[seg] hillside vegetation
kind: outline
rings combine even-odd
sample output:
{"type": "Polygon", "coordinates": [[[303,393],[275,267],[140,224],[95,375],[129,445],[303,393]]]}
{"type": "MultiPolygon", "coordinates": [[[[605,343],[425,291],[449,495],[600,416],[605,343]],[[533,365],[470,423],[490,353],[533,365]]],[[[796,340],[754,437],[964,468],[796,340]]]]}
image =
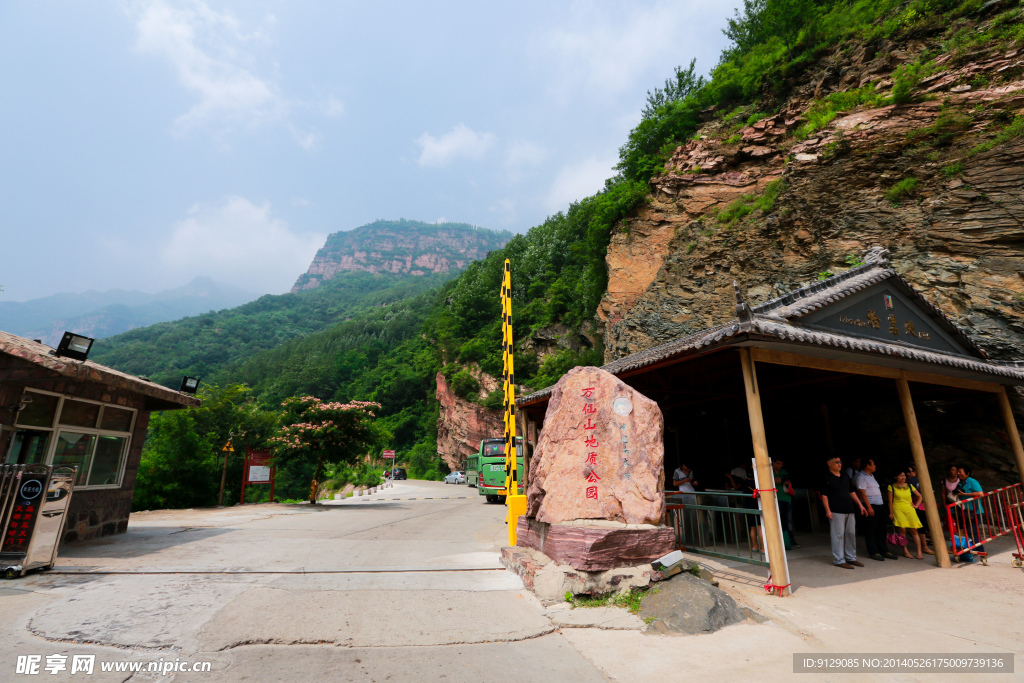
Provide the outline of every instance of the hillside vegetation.
{"type": "Polygon", "coordinates": [[[91,357],[96,361],[136,375],[148,376],[155,382],[175,387],[183,375],[196,375],[208,380],[221,376],[223,369],[230,364],[374,309],[382,308],[438,286],[455,274],[414,276],[353,272],[343,273],[319,288],[294,294],[267,295],[244,305],[138,329],[96,342],[91,357]]]}
{"type": "MultiPolygon", "coordinates": [[[[286,343],[255,347],[244,353],[236,353],[212,375],[221,382],[245,382],[259,407],[275,411],[287,397],[309,395],[341,401],[380,402],[379,420],[391,434],[391,443],[417,476],[437,476],[446,469],[436,452],[437,407],[434,374],[443,371],[455,393],[486,408],[500,408],[499,392],[486,393],[478,380],[480,371],[497,377],[501,373],[499,288],[504,259],[512,261],[517,383],[531,390],[547,386],[576,364],[601,364],[604,352],[594,319],[608,282],[606,256],[613,234],[628,233],[640,208],[652,203],[649,183],[666,173],[668,160],[710,122],[726,141],[746,127],[781,113],[794,90],[813,91],[792,134],[799,141],[826,127],[838,115],[855,109],[919,101],[921,82],[939,70],[962,62],[978,46],[1012,47],[1024,41],[1019,3],[934,0],[817,0],[746,0],[743,9],[724,28],[732,42],[707,80],[694,73],[694,66],[677,68],[664,85],[649,92],[641,119],[621,148],[617,171],[601,192],[577,202],[469,266],[460,276],[432,290],[407,290],[405,300],[353,312],[349,321],[325,323],[319,331],[296,331],[286,343]],[[894,45],[893,41],[917,41],[927,45],[888,77],[839,89],[809,86],[809,72],[829,74],[827,61],[836,50],[894,45]],[[529,341],[556,328],[585,341],[542,352],[529,341]],[[947,66],[934,63],[942,55],[947,66]]],[[[725,233],[745,218],[771,215],[786,183],[776,182],[761,195],[742,198],[712,217],[725,233]]],[[[1008,140],[1024,129],[1011,115],[996,132],[1008,140]]],[[[911,182],[893,188],[890,202],[899,203],[916,192],[911,182]]],[[[684,173],[702,174],[699,166],[684,173]]]]}

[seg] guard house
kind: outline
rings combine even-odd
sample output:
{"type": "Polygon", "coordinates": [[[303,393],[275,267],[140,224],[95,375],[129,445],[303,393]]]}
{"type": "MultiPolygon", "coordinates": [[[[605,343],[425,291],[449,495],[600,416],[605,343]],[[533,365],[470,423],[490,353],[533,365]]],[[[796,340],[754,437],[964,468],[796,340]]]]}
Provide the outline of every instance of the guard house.
{"type": "Polygon", "coordinates": [[[125,532],[150,412],[156,410],[171,410],[201,404],[197,398],[87,360],[81,361],[55,355],[52,347],[0,331],[0,455],[6,463],[61,465],[78,465],[78,474],[63,541],[68,542],[125,532]]]}
{"type": "MultiPolygon", "coordinates": [[[[760,481],[771,481],[769,457],[782,458],[791,475],[815,488],[829,456],[874,458],[883,474],[887,463],[897,467],[915,462],[926,507],[926,523],[933,539],[944,538],[936,495],[930,495],[948,461],[981,448],[1002,467],[1004,476],[1020,478],[1024,470],[1024,455],[1006,388],[1024,385],[1024,363],[992,361],[969,338],[890,267],[887,250],[876,247],[868,251],[863,265],[755,307],[748,305],[736,290],[736,319],[605,364],[604,369],[660,404],[666,423],[665,463],[668,474],[682,461],[694,469],[698,481],[710,488],[719,488],[720,475],[755,458],[760,481]]],[[[551,388],[517,399],[529,445],[537,444],[551,388]]],[[[783,544],[776,530],[773,492],[763,492],[768,545],[783,544]]],[[[934,544],[940,566],[950,566],[944,544],[934,544]]],[[[772,576],[785,577],[785,570],[772,563],[772,576]]]]}

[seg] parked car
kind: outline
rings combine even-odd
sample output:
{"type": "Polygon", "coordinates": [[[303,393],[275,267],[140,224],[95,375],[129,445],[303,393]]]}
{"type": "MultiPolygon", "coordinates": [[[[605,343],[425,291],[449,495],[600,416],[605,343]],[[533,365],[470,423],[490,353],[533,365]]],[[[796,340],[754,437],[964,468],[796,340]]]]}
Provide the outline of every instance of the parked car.
{"type": "Polygon", "coordinates": [[[464,472],[459,471],[455,471],[445,476],[444,481],[447,484],[464,484],[466,480],[464,472]]]}
{"type": "Polygon", "coordinates": [[[405,468],[394,468],[392,478],[394,480],[407,480],[407,474],[405,468]]]}

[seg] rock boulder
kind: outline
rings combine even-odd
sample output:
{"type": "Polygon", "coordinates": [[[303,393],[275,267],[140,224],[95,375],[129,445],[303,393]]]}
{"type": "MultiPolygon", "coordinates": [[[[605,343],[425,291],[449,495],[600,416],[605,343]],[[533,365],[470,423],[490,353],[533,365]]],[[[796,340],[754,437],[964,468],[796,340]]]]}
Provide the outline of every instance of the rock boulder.
{"type": "Polygon", "coordinates": [[[548,524],[585,519],[603,519],[628,524],[660,525],[664,513],[663,416],[657,404],[609,373],[596,367],[577,367],[566,373],[554,387],[544,420],[544,426],[530,467],[527,516],[548,524]]]}

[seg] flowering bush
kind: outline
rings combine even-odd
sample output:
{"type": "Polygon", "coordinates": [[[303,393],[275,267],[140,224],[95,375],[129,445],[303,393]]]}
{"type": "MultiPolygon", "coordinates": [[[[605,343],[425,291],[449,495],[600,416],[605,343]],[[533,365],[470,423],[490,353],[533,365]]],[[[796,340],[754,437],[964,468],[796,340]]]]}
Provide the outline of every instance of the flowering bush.
{"type": "Polygon", "coordinates": [[[324,463],[351,463],[383,443],[388,435],[376,423],[374,410],[379,409],[381,404],[366,401],[326,402],[314,396],[291,397],[282,403],[283,411],[277,432],[268,442],[274,450],[279,462],[305,461],[317,463],[309,499],[315,503],[317,490],[324,463]]]}

